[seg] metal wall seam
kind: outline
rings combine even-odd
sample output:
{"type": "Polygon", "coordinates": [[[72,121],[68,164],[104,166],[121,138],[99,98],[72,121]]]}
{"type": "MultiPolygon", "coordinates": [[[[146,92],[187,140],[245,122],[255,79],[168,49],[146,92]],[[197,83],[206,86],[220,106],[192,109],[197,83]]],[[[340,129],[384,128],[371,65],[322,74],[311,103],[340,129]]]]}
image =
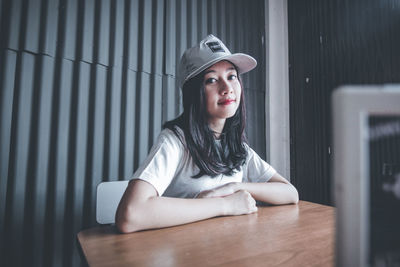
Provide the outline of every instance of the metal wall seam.
{"type": "Polygon", "coordinates": [[[152,17],[153,19],[151,40],[151,53],[152,57],[151,64],[152,62],[151,73],[161,76],[163,75],[163,68],[164,60],[163,53],[164,43],[163,45],[164,37],[164,10],[165,6],[164,1],[153,0],[153,4],[152,17]]]}
{"type": "Polygon", "coordinates": [[[186,4],[185,9],[182,9],[182,13],[184,13],[187,15],[186,22],[187,20],[186,35],[187,47],[194,45],[196,43],[197,39],[197,1],[186,0],[186,4]],[[195,29],[192,28],[196,27],[195,29]]]}
{"type": "Polygon", "coordinates": [[[4,33],[6,40],[5,47],[13,50],[16,51],[19,49],[19,42],[21,30],[21,23],[22,18],[21,17],[21,13],[22,11],[25,7],[22,6],[22,0],[16,0],[14,1],[4,1],[4,5],[5,4],[7,3],[9,8],[10,8],[9,12],[6,12],[10,15],[8,17],[7,26],[10,28],[5,28],[6,33],[4,33]],[[11,30],[11,26],[13,30],[11,30]]]}
{"type": "Polygon", "coordinates": [[[43,2],[39,4],[32,2],[27,1],[26,4],[27,4],[26,9],[27,14],[26,15],[26,35],[24,39],[25,41],[23,49],[26,51],[29,51],[36,54],[40,52],[39,49],[39,41],[41,41],[41,37],[38,33],[40,32],[41,21],[47,17],[41,11],[41,7],[43,4],[43,2]],[[42,19],[36,19],[40,17],[42,19]]]}
{"type": "Polygon", "coordinates": [[[208,32],[207,29],[208,14],[207,11],[207,2],[205,1],[198,1],[197,10],[197,40],[200,40],[206,36],[208,32]]]}
{"type": "Polygon", "coordinates": [[[76,40],[78,27],[82,27],[77,22],[80,12],[82,12],[82,8],[78,8],[78,0],[73,0],[66,2],[65,0],[61,5],[62,9],[59,11],[62,11],[64,16],[65,21],[58,21],[64,25],[65,25],[64,32],[65,30],[64,37],[64,42],[62,45],[64,46],[63,57],[70,60],[74,61],[76,53],[75,48],[77,42],[76,40]]]}
{"type": "Polygon", "coordinates": [[[73,104],[73,81],[74,64],[68,60],[63,60],[58,62],[59,80],[55,79],[54,95],[53,102],[53,120],[55,123],[52,128],[52,132],[51,143],[52,143],[51,152],[52,164],[50,164],[46,212],[46,224],[45,249],[43,253],[46,253],[45,262],[45,266],[61,266],[63,262],[64,241],[67,237],[63,234],[66,226],[66,206],[68,177],[69,139],[69,131],[70,129],[73,104]]]}
{"type": "Polygon", "coordinates": [[[48,184],[48,169],[50,157],[49,153],[51,128],[51,101],[53,92],[52,88],[53,82],[54,58],[46,56],[38,57],[39,62],[35,68],[40,72],[37,77],[41,80],[35,83],[35,93],[37,100],[33,102],[35,106],[30,118],[34,124],[35,133],[31,133],[31,138],[36,138],[30,141],[31,145],[35,145],[29,157],[31,166],[27,179],[27,185],[32,192],[28,195],[30,198],[30,206],[26,209],[32,218],[30,219],[25,219],[25,225],[24,238],[29,245],[24,252],[26,266],[31,262],[35,262],[39,265],[43,265],[43,259],[41,256],[43,249],[43,244],[42,240],[45,232],[45,213],[46,199],[48,184]],[[31,230],[33,224],[35,231],[31,230]]]}
{"type": "Polygon", "coordinates": [[[125,114],[123,124],[125,125],[124,138],[121,143],[120,147],[123,151],[124,160],[120,159],[124,163],[122,172],[123,176],[118,178],[121,180],[128,179],[132,175],[134,170],[134,157],[135,159],[134,151],[136,136],[135,130],[136,120],[135,112],[136,94],[136,82],[138,78],[138,73],[128,70],[127,76],[126,91],[125,107],[124,114],[125,114]]]}
{"type": "MultiPolygon", "coordinates": [[[[32,98],[34,79],[34,71],[35,57],[27,53],[21,53],[19,61],[17,58],[17,65],[15,91],[14,95],[12,120],[11,131],[11,140],[9,167],[7,190],[5,221],[5,240],[12,240],[11,246],[5,246],[5,255],[13,255],[12,249],[14,246],[23,249],[23,240],[25,213],[26,205],[30,203],[26,201],[27,191],[27,182],[29,158],[29,143],[31,126],[30,115],[32,108],[32,98]]],[[[22,264],[22,259],[21,256],[16,260],[17,264],[22,264]]]]}
{"type": "Polygon", "coordinates": [[[152,15],[151,17],[153,5],[152,1],[140,1],[139,6],[139,29],[138,40],[139,44],[138,57],[138,63],[139,71],[147,73],[151,73],[151,65],[152,59],[151,46],[152,20],[152,15]]]}
{"type": "MultiPolygon", "coordinates": [[[[5,50],[7,51],[2,51],[1,55],[0,69],[1,71],[0,76],[1,80],[0,103],[0,118],[2,127],[0,129],[0,151],[1,155],[0,168],[0,177],[4,178],[8,176],[8,155],[10,147],[11,128],[12,118],[12,107],[14,94],[13,93],[14,85],[14,80],[16,69],[17,54],[13,51],[5,50]]],[[[6,191],[6,185],[7,179],[1,179],[0,189],[2,193],[6,191]]],[[[0,211],[4,211],[5,202],[0,201],[1,205],[0,211]]],[[[5,220],[0,220],[0,223],[3,224],[5,220]]],[[[0,213],[1,218],[3,218],[3,212],[0,213]]],[[[1,194],[0,196],[5,198],[5,195],[1,194]]]]}
{"type": "Polygon", "coordinates": [[[165,19],[164,26],[164,57],[163,55],[165,67],[163,71],[165,75],[171,76],[175,76],[176,56],[176,33],[175,26],[177,17],[176,6],[176,0],[166,0],[164,15],[165,14],[164,21],[165,19]]]}
{"type": "Polygon", "coordinates": [[[94,34],[95,26],[95,21],[96,1],[79,1],[82,8],[80,11],[81,16],[83,16],[81,20],[83,24],[79,25],[82,35],[82,49],[80,61],[81,60],[88,63],[93,63],[93,48],[95,45],[94,34]]]}
{"type": "MultiPolygon", "coordinates": [[[[90,103],[94,98],[90,93],[90,81],[84,77],[90,77],[91,69],[93,67],[86,63],[80,62],[75,64],[75,67],[73,79],[74,81],[72,93],[72,105],[70,121],[69,138],[67,179],[65,207],[64,241],[63,248],[64,249],[63,260],[64,264],[68,266],[75,266],[79,261],[79,256],[75,248],[75,240],[70,237],[82,228],[84,193],[85,184],[91,177],[86,177],[86,169],[89,169],[91,160],[88,156],[88,140],[94,138],[88,135],[89,127],[90,110],[89,109],[90,103]]],[[[103,144],[95,144],[100,146],[103,144]]]]}
{"type": "Polygon", "coordinates": [[[177,70],[180,58],[185,48],[189,47],[191,44],[188,43],[191,41],[188,37],[187,39],[188,26],[191,23],[186,23],[188,14],[187,13],[187,0],[177,1],[176,8],[176,25],[174,25],[175,28],[166,29],[167,33],[172,32],[176,32],[175,36],[176,40],[175,39],[173,45],[176,51],[174,52],[175,57],[174,62],[176,62],[174,72],[175,74],[177,70]]]}
{"type": "MultiPolygon", "coordinates": [[[[119,170],[118,170],[120,158],[119,158],[121,122],[121,106],[122,82],[121,84],[122,76],[122,68],[117,67],[113,69],[111,80],[108,85],[107,92],[107,97],[108,101],[107,103],[109,106],[106,111],[110,113],[109,118],[106,122],[106,126],[105,127],[107,131],[105,140],[106,144],[104,156],[105,156],[104,161],[105,162],[103,170],[104,176],[101,180],[118,180],[119,176],[119,170]]],[[[94,215],[92,218],[94,219],[94,215]]]]}
{"type": "Polygon", "coordinates": [[[136,87],[140,89],[136,91],[136,108],[135,112],[136,114],[135,137],[135,149],[134,168],[137,169],[140,163],[144,160],[147,155],[149,151],[149,127],[148,129],[149,121],[149,112],[150,94],[149,90],[150,86],[150,74],[143,72],[139,72],[136,87]]]}
{"type": "MultiPolygon", "coordinates": [[[[6,230],[5,225],[6,227],[7,197],[6,199],[9,186],[9,160],[10,162],[9,154],[11,145],[12,110],[14,99],[14,79],[16,72],[17,56],[14,51],[5,50],[1,51],[0,74],[0,83],[1,87],[0,94],[0,155],[1,158],[0,163],[0,240],[5,240],[6,230]]],[[[0,258],[2,258],[5,251],[5,245],[2,241],[0,244],[0,258]]]]}
{"type": "Polygon", "coordinates": [[[122,1],[96,1],[96,5],[100,5],[100,9],[96,15],[99,15],[99,19],[95,25],[95,30],[99,35],[97,42],[98,50],[98,57],[96,63],[106,66],[110,67],[111,65],[109,53],[110,53],[110,42],[115,42],[115,39],[111,38],[111,31],[115,31],[117,29],[112,29],[112,27],[115,22],[111,20],[111,13],[115,11],[115,4],[122,1]],[[96,30],[96,25],[98,27],[96,30]]]}

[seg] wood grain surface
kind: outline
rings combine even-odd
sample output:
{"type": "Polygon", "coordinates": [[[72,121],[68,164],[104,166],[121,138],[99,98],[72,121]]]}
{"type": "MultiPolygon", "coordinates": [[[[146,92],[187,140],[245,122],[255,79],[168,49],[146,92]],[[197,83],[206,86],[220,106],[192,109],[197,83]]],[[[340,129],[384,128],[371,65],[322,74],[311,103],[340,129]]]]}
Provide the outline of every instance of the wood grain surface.
{"type": "Polygon", "coordinates": [[[78,235],[78,240],[84,256],[90,266],[334,266],[334,218],[335,208],[304,201],[300,201],[298,205],[271,206],[259,207],[259,211],[255,214],[240,216],[220,217],[174,227],[139,232],[128,234],[119,234],[114,226],[103,226],[81,231],[78,235]]]}

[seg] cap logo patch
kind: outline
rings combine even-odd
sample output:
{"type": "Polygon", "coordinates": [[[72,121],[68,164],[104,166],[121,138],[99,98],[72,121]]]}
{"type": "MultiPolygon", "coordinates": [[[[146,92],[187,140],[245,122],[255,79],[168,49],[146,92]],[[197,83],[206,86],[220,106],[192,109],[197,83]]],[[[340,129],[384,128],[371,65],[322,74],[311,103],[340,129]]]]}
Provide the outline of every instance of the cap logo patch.
{"type": "Polygon", "coordinates": [[[225,51],[221,46],[219,42],[210,42],[206,43],[209,48],[210,48],[213,53],[220,52],[225,52],[225,51]]]}

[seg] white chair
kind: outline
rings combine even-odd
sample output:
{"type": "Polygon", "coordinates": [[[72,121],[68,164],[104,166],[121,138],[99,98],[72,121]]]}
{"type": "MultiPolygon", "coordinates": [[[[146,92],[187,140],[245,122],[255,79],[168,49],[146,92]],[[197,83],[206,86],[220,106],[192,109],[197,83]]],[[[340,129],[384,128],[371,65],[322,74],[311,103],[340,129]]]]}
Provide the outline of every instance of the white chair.
{"type": "Polygon", "coordinates": [[[127,186],[129,181],[113,181],[109,182],[103,182],[97,185],[96,209],[96,221],[100,224],[111,224],[115,223],[115,216],[118,205],[127,186]]]}

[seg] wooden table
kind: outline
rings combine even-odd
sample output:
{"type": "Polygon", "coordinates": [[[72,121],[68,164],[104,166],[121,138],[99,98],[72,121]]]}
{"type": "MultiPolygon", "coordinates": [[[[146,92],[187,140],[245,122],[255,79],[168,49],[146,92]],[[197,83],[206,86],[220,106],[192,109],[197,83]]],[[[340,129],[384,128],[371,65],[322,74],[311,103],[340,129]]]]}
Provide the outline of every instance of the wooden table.
{"type": "Polygon", "coordinates": [[[241,216],[219,217],[179,226],[155,230],[151,230],[127,234],[118,234],[114,226],[103,226],[81,231],[78,235],[78,240],[89,266],[216,266],[334,266],[334,208],[305,201],[300,201],[298,205],[291,205],[259,207],[258,213],[241,216]]]}

